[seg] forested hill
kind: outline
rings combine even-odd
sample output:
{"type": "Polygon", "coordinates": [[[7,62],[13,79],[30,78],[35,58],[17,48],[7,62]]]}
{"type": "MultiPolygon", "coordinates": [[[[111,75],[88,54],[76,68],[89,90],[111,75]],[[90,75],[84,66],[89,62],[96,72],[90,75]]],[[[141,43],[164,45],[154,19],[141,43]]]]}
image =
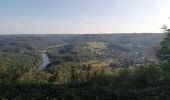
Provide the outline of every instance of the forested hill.
{"type": "Polygon", "coordinates": [[[109,44],[113,44],[120,45],[124,47],[131,47],[135,49],[134,47],[139,47],[146,50],[151,48],[155,46],[159,46],[159,44],[162,38],[163,38],[163,34],[159,33],[141,33],[139,34],[44,34],[24,35],[0,35],[0,42],[1,50],[5,45],[5,47],[10,48],[14,46],[23,47],[21,46],[26,47],[31,49],[33,47],[37,49],[40,49],[47,48],[50,46],[52,46],[64,43],[74,44],[77,43],[96,42],[104,42],[109,44]]]}
{"type": "Polygon", "coordinates": [[[159,44],[161,40],[161,38],[164,36],[160,33],[141,33],[137,34],[90,34],[80,35],[76,35],[70,38],[65,39],[66,41],[73,42],[73,41],[76,42],[80,42],[78,41],[84,42],[93,41],[93,42],[97,41],[104,42],[122,42],[126,43],[139,44],[144,45],[159,44]]]}
{"type": "Polygon", "coordinates": [[[160,48],[160,44],[165,34],[142,33],[140,34],[51,34],[19,35],[0,35],[0,99],[5,100],[7,99],[12,100],[54,100],[52,99],[61,100],[88,100],[99,100],[121,98],[120,100],[125,100],[127,97],[131,100],[131,98],[140,98],[144,95],[150,97],[150,95],[154,95],[154,97],[158,95],[161,88],[157,88],[158,82],[160,78],[160,70],[157,65],[152,66],[152,64],[158,63],[158,59],[156,57],[156,51],[160,48]],[[49,63],[44,69],[40,69],[40,65],[42,64],[42,57],[43,53],[49,57],[49,63]],[[151,91],[152,94],[146,91],[151,91]]]}
{"type": "Polygon", "coordinates": [[[134,43],[139,44],[137,43],[143,44],[147,44],[144,42],[154,43],[156,44],[160,42],[162,37],[163,37],[163,34],[161,33],[142,33],[134,34],[136,33],[129,34],[131,33],[127,34],[116,34],[112,33],[114,34],[42,34],[26,35],[0,35],[0,39],[1,41],[5,39],[17,39],[21,38],[30,39],[35,39],[43,41],[49,41],[47,40],[54,41],[59,41],[63,40],[61,41],[75,42],[82,41],[80,42],[87,41],[85,42],[90,41],[94,41],[111,42],[117,41],[120,42],[127,42],[134,43]]]}
{"type": "MultiPolygon", "coordinates": [[[[112,48],[115,47],[127,47],[132,49],[136,49],[136,47],[142,48],[144,51],[141,52],[147,52],[145,51],[155,46],[159,46],[159,44],[163,37],[163,34],[159,33],[141,33],[139,34],[46,34],[22,35],[0,35],[0,42],[1,50],[6,50],[19,48],[33,49],[42,49],[47,48],[50,46],[58,45],[64,43],[73,44],[74,46],[77,42],[78,43],[86,44],[86,42],[102,42],[110,44],[110,45],[113,44],[112,46],[108,46],[112,48]]],[[[119,48],[114,48],[117,49],[119,48]]]]}

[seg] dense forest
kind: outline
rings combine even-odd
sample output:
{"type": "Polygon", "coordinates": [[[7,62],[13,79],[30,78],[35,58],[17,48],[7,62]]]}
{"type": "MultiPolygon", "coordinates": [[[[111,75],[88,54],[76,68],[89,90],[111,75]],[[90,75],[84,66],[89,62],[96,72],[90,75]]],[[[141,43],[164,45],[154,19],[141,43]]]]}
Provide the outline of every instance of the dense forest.
{"type": "Polygon", "coordinates": [[[32,35],[4,35],[0,36],[0,99],[3,100],[169,100],[170,98],[170,30],[166,29],[164,33],[155,34],[151,33],[129,34],[70,34],[32,35]],[[43,62],[42,54],[46,54],[49,59],[49,64],[43,68],[40,67],[43,62]]]}

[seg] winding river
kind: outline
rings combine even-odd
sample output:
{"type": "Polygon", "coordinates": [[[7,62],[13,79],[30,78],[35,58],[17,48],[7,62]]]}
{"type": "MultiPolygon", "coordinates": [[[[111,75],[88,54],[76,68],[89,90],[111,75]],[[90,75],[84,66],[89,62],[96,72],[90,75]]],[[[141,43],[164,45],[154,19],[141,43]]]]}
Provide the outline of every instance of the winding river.
{"type": "Polygon", "coordinates": [[[53,48],[60,47],[64,45],[67,45],[67,43],[63,44],[54,46],[47,47],[49,48],[45,50],[44,51],[42,54],[42,64],[40,66],[41,69],[43,69],[47,67],[49,63],[50,63],[49,58],[46,52],[47,52],[48,49],[53,48]]]}
{"type": "Polygon", "coordinates": [[[49,63],[50,63],[48,55],[44,52],[42,55],[42,58],[43,62],[40,67],[42,68],[46,68],[49,63]]]}

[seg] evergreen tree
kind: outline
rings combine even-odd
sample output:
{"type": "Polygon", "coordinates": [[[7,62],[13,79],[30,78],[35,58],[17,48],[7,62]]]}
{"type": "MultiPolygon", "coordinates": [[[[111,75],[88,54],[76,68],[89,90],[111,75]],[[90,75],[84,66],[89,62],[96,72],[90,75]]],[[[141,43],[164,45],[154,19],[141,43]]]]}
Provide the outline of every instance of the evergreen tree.
{"type": "Polygon", "coordinates": [[[161,48],[158,50],[157,55],[157,56],[159,59],[160,60],[164,62],[170,63],[170,29],[166,29],[165,33],[166,35],[164,39],[161,43],[160,46],[161,44],[161,48]]]}
{"type": "Polygon", "coordinates": [[[163,73],[163,77],[165,78],[163,78],[166,84],[168,83],[166,82],[170,83],[170,29],[167,29],[167,27],[163,29],[165,29],[165,36],[162,42],[160,43],[161,47],[157,52],[157,55],[156,55],[159,60],[160,60],[160,65],[163,73]]]}

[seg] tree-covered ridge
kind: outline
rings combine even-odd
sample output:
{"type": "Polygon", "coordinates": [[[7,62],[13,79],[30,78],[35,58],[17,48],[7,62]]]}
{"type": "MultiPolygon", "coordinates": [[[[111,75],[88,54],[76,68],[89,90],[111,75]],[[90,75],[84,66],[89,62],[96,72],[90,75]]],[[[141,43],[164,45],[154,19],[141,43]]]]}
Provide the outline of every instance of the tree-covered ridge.
{"type": "Polygon", "coordinates": [[[169,35],[169,31],[167,31],[166,35],[161,43],[162,35],[160,34],[113,34],[103,35],[105,34],[95,35],[53,35],[15,36],[11,37],[5,36],[0,37],[0,56],[1,60],[0,71],[0,99],[15,100],[89,100],[159,100],[170,100],[170,89],[169,84],[170,80],[168,55],[169,55],[169,35]],[[42,62],[42,53],[45,52],[49,56],[50,64],[44,69],[40,69],[39,67],[42,62]]]}

